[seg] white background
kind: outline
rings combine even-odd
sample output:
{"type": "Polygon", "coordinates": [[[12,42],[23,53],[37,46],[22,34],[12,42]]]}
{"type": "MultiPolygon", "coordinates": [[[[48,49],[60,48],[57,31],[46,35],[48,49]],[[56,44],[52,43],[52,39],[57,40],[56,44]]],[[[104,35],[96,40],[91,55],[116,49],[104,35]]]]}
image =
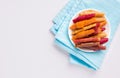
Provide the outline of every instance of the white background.
{"type": "Polygon", "coordinates": [[[68,55],[64,53],[64,51],[55,46],[54,41],[54,37],[49,31],[49,30],[52,25],[51,20],[68,1],[69,0],[0,0],[0,78],[120,78],[119,70],[120,68],[120,48],[119,50],[120,44],[120,37],[118,33],[120,33],[120,29],[119,27],[115,35],[113,41],[108,53],[107,54],[100,70],[96,71],[93,71],[84,67],[70,64],[69,61],[68,55]]]}

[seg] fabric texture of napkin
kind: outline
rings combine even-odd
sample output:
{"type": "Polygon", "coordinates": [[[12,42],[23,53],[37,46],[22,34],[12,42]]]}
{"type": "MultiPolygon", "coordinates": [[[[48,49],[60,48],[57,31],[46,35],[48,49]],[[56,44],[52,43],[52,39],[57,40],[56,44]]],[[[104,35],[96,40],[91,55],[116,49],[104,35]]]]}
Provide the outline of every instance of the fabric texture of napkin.
{"type": "MultiPolygon", "coordinates": [[[[69,13],[73,6],[74,5],[78,4],[79,2],[76,0],[70,0],[61,11],[57,14],[53,20],[54,25],[52,26],[51,30],[54,35],[56,35],[56,34],[59,29],[59,28],[63,22],[66,17],[69,13]],[[62,20],[61,21],[61,19],[62,19],[62,20]]],[[[80,63],[81,65],[80,60],[74,58],[75,56],[74,57],[71,53],[70,56],[70,62],[74,64],[80,65],[80,63]]],[[[79,0],[79,1],[80,1],[81,0],[79,0]]]]}
{"type": "Polygon", "coordinates": [[[114,35],[120,21],[120,18],[119,13],[120,13],[119,9],[120,3],[114,0],[108,0],[110,1],[104,0],[99,1],[97,0],[70,0],[68,3],[54,19],[53,22],[54,20],[54,25],[51,29],[51,30],[55,35],[55,43],[62,48],[72,55],[70,55],[71,59],[71,62],[78,64],[81,64],[88,67],[96,70],[100,68],[101,65],[105,55],[108,50],[96,52],[94,53],[86,53],[76,49],[71,43],[69,39],[67,30],[68,30],[69,23],[73,15],[80,10],[92,8],[92,9],[96,9],[104,12],[106,15],[109,21],[111,30],[109,43],[107,44],[107,48],[109,47],[108,44],[109,45],[114,35]]]}

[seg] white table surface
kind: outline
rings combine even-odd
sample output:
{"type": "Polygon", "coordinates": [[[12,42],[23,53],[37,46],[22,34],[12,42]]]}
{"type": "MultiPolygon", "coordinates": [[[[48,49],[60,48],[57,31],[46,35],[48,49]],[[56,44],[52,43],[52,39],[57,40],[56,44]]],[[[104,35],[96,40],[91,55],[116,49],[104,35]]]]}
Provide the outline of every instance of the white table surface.
{"type": "Polygon", "coordinates": [[[96,71],[93,71],[86,68],[82,66],[78,66],[70,64],[69,61],[68,55],[64,53],[64,51],[54,45],[54,37],[49,31],[49,30],[52,25],[51,21],[53,18],[59,11],[67,2],[69,0],[0,0],[0,78],[120,78],[120,59],[120,50],[119,46],[120,42],[120,38],[119,33],[120,33],[120,29],[119,27],[115,35],[113,41],[108,53],[107,54],[100,70],[96,71]]]}

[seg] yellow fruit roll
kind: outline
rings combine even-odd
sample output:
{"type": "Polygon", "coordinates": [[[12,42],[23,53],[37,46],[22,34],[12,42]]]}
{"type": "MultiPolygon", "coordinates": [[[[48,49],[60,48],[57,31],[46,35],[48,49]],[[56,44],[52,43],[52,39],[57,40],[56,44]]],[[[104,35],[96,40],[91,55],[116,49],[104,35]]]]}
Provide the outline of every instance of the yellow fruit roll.
{"type": "Polygon", "coordinates": [[[84,27],[81,29],[76,30],[72,32],[72,35],[74,35],[82,31],[84,31],[92,28],[96,26],[95,22],[94,24],[89,25],[84,27]]]}
{"type": "MultiPolygon", "coordinates": [[[[72,33],[72,35],[74,35],[82,31],[90,29],[96,26],[97,23],[93,23],[93,24],[86,26],[81,29],[74,30],[72,33]]],[[[106,25],[107,22],[105,21],[101,22],[100,23],[100,28],[101,28],[106,25]]]]}
{"type": "Polygon", "coordinates": [[[100,23],[100,26],[101,28],[107,24],[107,21],[104,21],[100,23]]]}
{"type": "Polygon", "coordinates": [[[75,24],[72,24],[70,27],[71,30],[73,30],[77,29],[75,24]]]}
{"type": "Polygon", "coordinates": [[[104,18],[92,18],[92,19],[81,21],[76,23],[74,26],[76,26],[76,28],[79,28],[77,29],[82,28],[83,28],[83,27],[97,22],[101,22],[107,20],[104,18]]]}
{"type": "Polygon", "coordinates": [[[74,40],[79,38],[83,38],[88,36],[94,33],[96,31],[94,29],[90,29],[90,30],[83,31],[78,33],[75,35],[73,35],[72,39],[74,40]]]}
{"type": "Polygon", "coordinates": [[[108,35],[104,32],[102,32],[94,36],[90,36],[92,37],[97,38],[104,38],[108,35]]]}
{"type": "Polygon", "coordinates": [[[76,23],[70,26],[70,29],[73,30],[79,29],[91,24],[98,22],[103,22],[99,25],[102,27],[107,23],[105,18],[92,18],[88,20],[84,20],[76,23]]]}

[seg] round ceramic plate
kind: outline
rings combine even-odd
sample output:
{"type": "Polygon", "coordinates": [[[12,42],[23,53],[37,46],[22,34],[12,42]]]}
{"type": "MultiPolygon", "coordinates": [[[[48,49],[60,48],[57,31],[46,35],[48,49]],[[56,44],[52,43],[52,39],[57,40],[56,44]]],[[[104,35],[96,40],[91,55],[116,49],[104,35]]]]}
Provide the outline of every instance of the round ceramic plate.
{"type": "MultiPolygon", "coordinates": [[[[93,10],[98,11],[100,10],[93,9],[83,9],[85,10],[81,10],[74,15],[70,21],[68,28],[68,33],[70,40],[73,45],[74,46],[75,46],[74,42],[72,40],[72,32],[70,28],[70,27],[73,23],[73,21],[71,21],[79,15],[79,13],[80,13],[87,10],[93,10]]],[[[107,23],[105,27],[106,29],[107,30],[103,31],[107,33],[107,38],[109,38],[110,34],[110,27],[109,22],[105,14],[105,17],[107,21],[107,23]]],[[[82,51],[85,52],[95,52],[97,51],[87,49],[77,48],[77,49],[82,51]]],[[[105,43],[104,45],[106,45],[105,43]]],[[[100,12],[101,12],[102,11],[100,11],[100,12]]]]}

